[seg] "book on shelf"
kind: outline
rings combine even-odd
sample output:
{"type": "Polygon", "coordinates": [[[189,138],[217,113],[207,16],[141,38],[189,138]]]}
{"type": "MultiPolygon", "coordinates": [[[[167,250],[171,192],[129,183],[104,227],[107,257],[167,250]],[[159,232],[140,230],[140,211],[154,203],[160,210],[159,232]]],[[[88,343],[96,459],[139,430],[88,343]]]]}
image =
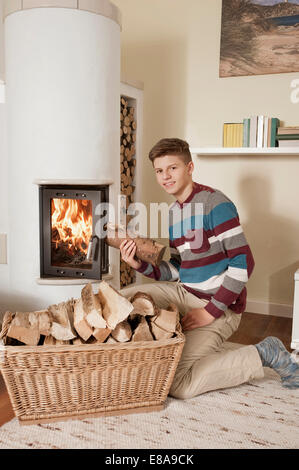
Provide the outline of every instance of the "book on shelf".
{"type": "Polygon", "coordinates": [[[242,147],[243,145],[243,123],[224,123],[223,126],[223,147],[242,147]]]}
{"type": "Polygon", "coordinates": [[[257,135],[258,117],[256,116],[251,116],[250,119],[250,147],[256,147],[257,145],[257,135]]]}
{"type": "Polygon", "coordinates": [[[245,118],[244,120],[243,118],[243,147],[249,147],[250,145],[250,120],[249,118],[245,118]]]}
{"type": "Polygon", "coordinates": [[[296,140],[279,140],[278,145],[281,148],[294,147],[298,147],[299,150],[299,138],[296,140]]]}
{"type": "Polygon", "coordinates": [[[257,145],[255,145],[259,148],[261,148],[263,147],[264,125],[264,119],[265,117],[261,115],[258,116],[257,125],[257,145]]]}
{"type": "Polygon", "coordinates": [[[270,147],[276,147],[277,145],[276,134],[277,136],[277,128],[278,128],[280,124],[280,120],[277,118],[271,118],[270,135],[270,147]]]}
{"type": "Polygon", "coordinates": [[[268,147],[268,138],[269,118],[270,117],[266,116],[264,117],[263,130],[263,147],[268,147]]]}
{"type": "Polygon", "coordinates": [[[277,130],[277,135],[286,135],[299,134],[299,126],[295,126],[283,127],[279,126],[277,130]]]}
{"type": "Polygon", "coordinates": [[[278,134],[277,133],[276,138],[278,141],[287,140],[298,140],[299,138],[299,133],[295,134],[278,134]]]}

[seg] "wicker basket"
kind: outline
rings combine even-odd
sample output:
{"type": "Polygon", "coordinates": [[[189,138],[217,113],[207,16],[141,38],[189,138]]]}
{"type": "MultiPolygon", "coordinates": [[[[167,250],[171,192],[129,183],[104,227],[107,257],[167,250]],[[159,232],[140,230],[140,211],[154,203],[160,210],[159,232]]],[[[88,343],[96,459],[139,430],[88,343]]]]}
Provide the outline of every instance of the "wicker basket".
{"type": "Polygon", "coordinates": [[[184,344],[185,339],[179,324],[174,338],[164,340],[113,344],[46,346],[1,346],[0,367],[15,414],[21,424],[34,424],[53,421],[130,413],[154,411],[162,409],[170,388],[184,344]]]}

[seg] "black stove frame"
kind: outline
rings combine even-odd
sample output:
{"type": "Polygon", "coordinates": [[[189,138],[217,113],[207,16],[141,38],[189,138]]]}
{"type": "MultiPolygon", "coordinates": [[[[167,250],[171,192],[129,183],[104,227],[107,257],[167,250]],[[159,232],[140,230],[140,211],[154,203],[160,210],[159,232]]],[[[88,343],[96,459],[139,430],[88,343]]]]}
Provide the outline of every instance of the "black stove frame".
{"type": "Polygon", "coordinates": [[[96,214],[96,208],[99,203],[109,203],[109,186],[103,185],[92,186],[80,185],[40,185],[39,190],[40,224],[40,278],[58,277],[94,279],[101,280],[103,274],[109,273],[108,247],[103,238],[97,237],[95,233],[95,227],[101,216],[96,214]],[[93,224],[92,231],[93,241],[91,255],[91,259],[92,263],[91,268],[83,268],[81,263],[78,267],[58,266],[51,265],[51,199],[83,199],[92,201],[92,214],[93,224]]]}

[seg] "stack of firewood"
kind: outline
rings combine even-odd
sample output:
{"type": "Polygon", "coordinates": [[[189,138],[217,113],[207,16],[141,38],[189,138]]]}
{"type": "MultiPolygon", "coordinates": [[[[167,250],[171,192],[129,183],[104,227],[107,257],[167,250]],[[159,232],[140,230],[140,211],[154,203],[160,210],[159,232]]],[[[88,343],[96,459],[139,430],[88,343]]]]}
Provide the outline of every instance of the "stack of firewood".
{"type": "MultiPolygon", "coordinates": [[[[126,209],[129,207],[130,203],[134,202],[134,191],[135,189],[134,178],[136,166],[136,124],[134,107],[130,106],[126,98],[121,96],[120,129],[120,160],[121,194],[126,196],[126,209]]],[[[135,271],[122,260],[120,263],[120,284],[121,288],[127,286],[135,281],[135,271]]],[[[130,216],[126,216],[126,224],[128,224],[130,220],[130,216]]]]}
{"type": "Polygon", "coordinates": [[[174,336],[179,319],[179,313],[177,308],[174,304],[170,304],[167,309],[162,309],[156,306],[151,296],[145,293],[138,292],[128,300],[105,281],[101,281],[98,292],[94,294],[91,283],[82,288],[80,299],[73,299],[50,306],[45,310],[30,312],[5,312],[0,337],[3,345],[28,345],[32,346],[45,345],[85,344],[108,343],[121,343],[131,341],[149,341],[170,338],[174,336]]]}

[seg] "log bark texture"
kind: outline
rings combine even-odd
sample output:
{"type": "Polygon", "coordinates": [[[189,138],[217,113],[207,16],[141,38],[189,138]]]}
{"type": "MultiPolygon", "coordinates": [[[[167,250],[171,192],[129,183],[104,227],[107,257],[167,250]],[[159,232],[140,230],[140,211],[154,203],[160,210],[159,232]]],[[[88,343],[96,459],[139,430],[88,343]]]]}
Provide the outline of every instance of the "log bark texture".
{"type": "Polygon", "coordinates": [[[115,225],[111,224],[107,224],[107,236],[105,239],[105,241],[108,245],[119,249],[120,245],[125,239],[130,240],[134,240],[136,244],[136,257],[155,266],[159,266],[163,258],[166,248],[166,246],[159,243],[152,239],[143,237],[131,237],[126,230],[122,227],[115,225]]]}

